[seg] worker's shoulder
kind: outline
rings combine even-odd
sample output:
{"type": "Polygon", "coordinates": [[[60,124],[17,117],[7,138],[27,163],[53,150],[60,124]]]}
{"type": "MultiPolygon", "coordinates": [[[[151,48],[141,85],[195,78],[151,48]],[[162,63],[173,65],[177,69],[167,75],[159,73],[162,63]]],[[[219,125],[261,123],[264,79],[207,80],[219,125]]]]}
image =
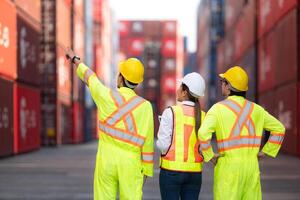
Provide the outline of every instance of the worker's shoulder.
{"type": "Polygon", "coordinates": [[[150,101],[138,95],[136,96],[141,99],[142,102],[143,100],[142,106],[150,108],[152,108],[152,105],[150,101]]]}

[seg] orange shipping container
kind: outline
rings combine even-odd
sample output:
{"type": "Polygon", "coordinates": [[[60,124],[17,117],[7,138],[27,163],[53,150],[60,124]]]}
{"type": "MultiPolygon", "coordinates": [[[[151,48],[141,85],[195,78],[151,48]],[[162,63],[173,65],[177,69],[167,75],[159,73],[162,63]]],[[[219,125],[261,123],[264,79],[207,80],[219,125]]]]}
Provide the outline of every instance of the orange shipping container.
{"type": "Polygon", "coordinates": [[[16,9],[12,2],[8,0],[1,0],[0,3],[0,74],[1,74],[10,78],[15,79],[17,75],[17,70],[16,68],[17,64],[16,59],[17,61],[16,53],[17,55],[17,36],[16,27],[17,29],[16,22],[16,9]]]}
{"type": "Polygon", "coordinates": [[[41,21],[41,0],[15,0],[15,1],[17,8],[23,11],[36,21],[36,22],[40,23],[41,21]]]}
{"type": "Polygon", "coordinates": [[[58,97],[61,101],[67,105],[70,105],[71,103],[71,67],[69,61],[66,60],[65,55],[65,54],[62,48],[58,47],[57,50],[57,72],[58,78],[57,85],[58,97]]]}
{"type": "Polygon", "coordinates": [[[71,7],[64,1],[58,0],[60,1],[56,1],[56,41],[57,43],[66,47],[70,46],[71,44],[71,7]]]}

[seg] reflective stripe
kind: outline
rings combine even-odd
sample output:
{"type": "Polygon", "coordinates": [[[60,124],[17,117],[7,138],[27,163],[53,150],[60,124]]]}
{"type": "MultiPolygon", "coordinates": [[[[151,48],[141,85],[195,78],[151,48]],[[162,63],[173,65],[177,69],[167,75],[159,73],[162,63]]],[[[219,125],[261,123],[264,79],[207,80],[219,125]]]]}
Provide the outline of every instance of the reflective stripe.
{"type": "Polygon", "coordinates": [[[210,148],[211,148],[211,144],[209,140],[209,142],[202,143],[200,140],[200,149],[202,150],[206,150],[210,148]]]}
{"type": "Polygon", "coordinates": [[[224,150],[236,147],[243,146],[250,147],[255,146],[259,146],[261,143],[261,137],[254,137],[256,138],[250,137],[243,137],[239,138],[231,139],[227,141],[218,141],[217,143],[219,151],[220,150],[224,150]]]}
{"type": "Polygon", "coordinates": [[[272,132],[268,141],[272,143],[281,144],[284,138],[284,135],[272,135],[272,132]]]}
{"type": "Polygon", "coordinates": [[[153,154],[142,154],[142,160],[146,162],[153,162],[154,158],[153,154]]]}
{"type": "MultiPolygon", "coordinates": [[[[133,117],[129,114],[128,113],[125,117],[125,120],[127,124],[128,130],[129,131],[133,133],[136,132],[134,124],[133,117]]],[[[120,94],[119,92],[114,90],[114,91],[111,92],[111,94],[115,100],[117,104],[118,107],[119,105],[119,107],[125,103],[123,102],[125,102],[123,98],[120,94]]]]}
{"type": "Polygon", "coordinates": [[[233,129],[233,137],[235,137],[239,136],[241,132],[244,125],[245,124],[243,124],[246,118],[251,110],[252,103],[248,101],[247,100],[244,110],[242,110],[242,112],[238,120],[238,122],[234,128],[233,129]]]}
{"type": "MultiPolygon", "coordinates": [[[[252,106],[252,103],[248,101],[247,101],[244,109],[242,112],[237,124],[236,125],[233,129],[233,137],[238,137],[241,132],[244,125],[243,123],[245,119],[248,115],[251,110],[252,106]]],[[[237,113],[240,113],[241,109],[242,108],[231,100],[225,100],[220,103],[229,107],[229,108],[233,110],[237,113]]],[[[249,130],[249,134],[251,135],[255,135],[255,129],[253,125],[253,124],[249,118],[248,120],[247,118],[246,123],[248,126],[249,130]]]]}
{"type": "Polygon", "coordinates": [[[88,81],[89,79],[94,73],[92,70],[88,69],[84,72],[84,81],[88,86],[88,81]]]}
{"type": "Polygon", "coordinates": [[[118,106],[121,106],[124,102],[122,97],[118,91],[112,91],[111,93],[116,101],[117,101],[118,106]]]}
{"type": "Polygon", "coordinates": [[[117,122],[125,115],[134,108],[145,101],[141,98],[137,96],[136,96],[128,102],[124,106],[117,110],[117,112],[113,113],[109,118],[107,121],[108,124],[111,125],[115,124],[117,122]]]}
{"type": "Polygon", "coordinates": [[[113,137],[114,138],[119,139],[123,141],[128,142],[137,146],[141,147],[144,143],[144,138],[134,135],[133,135],[122,130],[117,129],[112,127],[106,126],[104,123],[100,122],[99,123],[99,129],[108,135],[113,137]]]}

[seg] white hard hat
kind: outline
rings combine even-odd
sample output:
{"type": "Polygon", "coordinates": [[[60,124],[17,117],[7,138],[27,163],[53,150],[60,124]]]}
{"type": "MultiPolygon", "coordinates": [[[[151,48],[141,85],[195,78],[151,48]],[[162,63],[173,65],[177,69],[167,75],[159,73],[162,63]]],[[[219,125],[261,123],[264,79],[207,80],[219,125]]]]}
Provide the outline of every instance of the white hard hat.
{"type": "Polygon", "coordinates": [[[203,78],[199,73],[193,72],[194,73],[190,73],[184,76],[183,80],[182,78],[182,83],[186,85],[188,87],[191,94],[193,96],[197,98],[204,96],[205,88],[205,82],[203,78]]]}

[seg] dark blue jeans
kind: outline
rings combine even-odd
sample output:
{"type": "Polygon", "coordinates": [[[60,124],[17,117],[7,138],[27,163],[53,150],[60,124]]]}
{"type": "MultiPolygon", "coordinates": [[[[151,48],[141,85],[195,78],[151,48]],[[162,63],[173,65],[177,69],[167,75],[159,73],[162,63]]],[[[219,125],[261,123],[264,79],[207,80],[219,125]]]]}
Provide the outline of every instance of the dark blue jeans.
{"type": "Polygon", "coordinates": [[[160,190],[162,200],[198,200],[198,197],[201,189],[202,177],[202,173],[200,172],[179,172],[162,169],[161,169],[159,178],[160,190]]]}

